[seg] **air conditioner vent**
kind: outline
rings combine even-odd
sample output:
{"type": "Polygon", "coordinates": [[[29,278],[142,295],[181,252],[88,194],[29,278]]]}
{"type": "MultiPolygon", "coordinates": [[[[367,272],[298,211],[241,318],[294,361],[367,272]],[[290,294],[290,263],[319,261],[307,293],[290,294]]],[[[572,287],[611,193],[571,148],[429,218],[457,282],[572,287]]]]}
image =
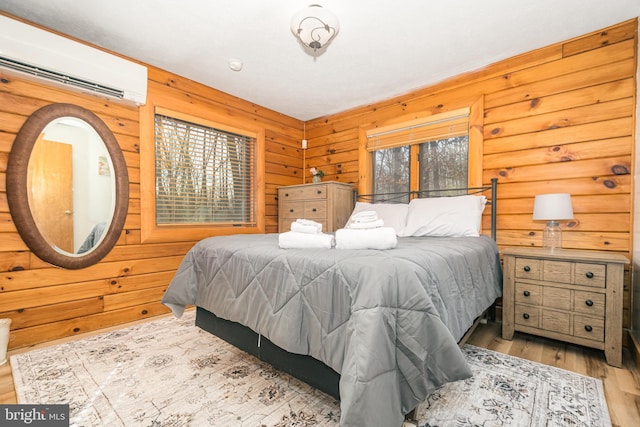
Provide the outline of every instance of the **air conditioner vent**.
{"type": "Polygon", "coordinates": [[[74,77],[21,62],[6,58],[0,56],[0,66],[34,76],[43,78],[82,89],[122,99],[124,96],[124,91],[115,89],[85,80],[74,77]]]}
{"type": "Polygon", "coordinates": [[[148,81],[147,67],[127,59],[11,18],[0,14],[0,71],[55,86],[135,106],[145,105],[148,81]]]}

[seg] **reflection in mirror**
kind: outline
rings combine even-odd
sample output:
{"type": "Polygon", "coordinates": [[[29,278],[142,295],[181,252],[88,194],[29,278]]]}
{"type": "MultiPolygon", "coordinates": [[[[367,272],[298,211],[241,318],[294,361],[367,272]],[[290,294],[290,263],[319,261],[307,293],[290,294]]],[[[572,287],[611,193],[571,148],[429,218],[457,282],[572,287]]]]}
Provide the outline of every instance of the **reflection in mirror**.
{"type": "Polygon", "coordinates": [[[77,256],[91,252],[101,242],[105,230],[110,224],[115,205],[115,181],[111,173],[113,167],[105,145],[94,129],[84,121],[74,117],[61,117],[50,122],[39,136],[34,146],[29,160],[27,181],[29,206],[35,222],[45,240],[55,249],[66,255],[77,256]]]}
{"type": "Polygon", "coordinates": [[[36,111],[27,119],[17,135],[9,155],[6,177],[7,187],[7,198],[12,219],[21,237],[32,252],[43,260],[59,267],[77,269],[95,264],[110,252],[122,233],[128,206],[128,176],[125,161],[115,136],[101,119],[89,110],[70,104],[50,104],[36,111]]]}

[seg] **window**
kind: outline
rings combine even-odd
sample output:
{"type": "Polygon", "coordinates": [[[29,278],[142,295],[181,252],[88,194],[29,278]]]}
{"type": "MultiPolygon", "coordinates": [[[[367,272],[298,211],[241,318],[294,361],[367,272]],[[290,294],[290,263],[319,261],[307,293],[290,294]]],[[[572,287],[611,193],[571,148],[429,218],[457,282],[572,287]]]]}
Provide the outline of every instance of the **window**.
{"type": "Polygon", "coordinates": [[[255,137],[226,131],[182,120],[155,113],[156,224],[214,224],[253,225],[255,221],[255,203],[253,203],[253,166],[255,162],[255,137]]]}
{"type": "Polygon", "coordinates": [[[386,193],[463,188],[481,185],[481,176],[480,172],[482,133],[473,131],[471,123],[477,115],[477,110],[481,103],[477,102],[472,107],[368,130],[364,133],[365,141],[361,145],[366,154],[361,154],[360,160],[369,163],[362,169],[365,183],[361,183],[359,191],[366,193],[386,193]]]}
{"type": "Polygon", "coordinates": [[[468,185],[468,135],[463,135],[426,142],[420,145],[420,150],[419,159],[420,171],[419,190],[438,190],[450,188],[466,188],[468,185]]]}
{"type": "Polygon", "coordinates": [[[404,146],[377,150],[372,152],[373,164],[373,185],[372,192],[377,194],[384,193],[409,192],[411,158],[409,145],[404,146]]]}
{"type": "Polygon", "coordinates": [[[373,164],[373,193],[384,193],[409,192],[412,187],[410,180],[412,167],[417,169],[419,175],[418,184],[418,190],[438,190],[452,188],[467,188],[468,176],[468,135],[457,136],[425,142],[418,145],[418,155],[412,155],[411,145],[372,151],[373,164]]]}
{"type": "Polygon", "coordinates": [[[176,110],[158,106],[153,99],[141,108],[140,193],[140,241],[144,243],[194,241],[215,235],[224,235],[242,233],[263,233],[265,227],[264,141],[264,129],[245,119],[233,117],[215,110],[199,109],[178,100],[174,102],[176,110]]]}

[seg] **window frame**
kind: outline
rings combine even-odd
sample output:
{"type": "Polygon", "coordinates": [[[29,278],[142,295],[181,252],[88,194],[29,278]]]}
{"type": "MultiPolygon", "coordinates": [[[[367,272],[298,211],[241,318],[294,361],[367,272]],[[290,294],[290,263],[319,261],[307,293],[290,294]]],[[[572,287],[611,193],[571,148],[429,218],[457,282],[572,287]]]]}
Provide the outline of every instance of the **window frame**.
{"type": "MultiPolygon", "coordinates": [[[[414,116],[410,118],[406,116],[396,119],[382,126],[362,126],[359,130],[359,173],[358,192],[362,194],[370,194],[373,187],[373,150],[368,147],[370,136],[382,132],[390,132],[417,125],[427,125],[461,115],[466,111],[468,115],[468,139],[468,187],[477,187],[482,185],[482,173],[483,119],[484,99],[481,97],[469,105],[469,106],[440,113],[417,118],[414,116]]],[[[410,191],[418,191],[420,173],[418,168],[410,167],[410,191]]],[[[411,159],[418,159],[420,143],[411,144],[411,159]]]]}
{"type": "Polygon", "coordinates": [[[210,236],[238,234],[256,234],[265,232],[265,130],[250,121],[235,118],[197,107],[189,103],[172,100],[170,108],[149,97],[146,105],[140,108],[140,215],[141,243],[148,243],[191,241],[197,241],[210,236]],[[255,138],[255,186],[254,190],[255,208],[255,225],[237,225],[229,224],[219,225],[214,223],[200,224],[156,224],[156,187],[155,164],[155,113],[166,115],[178,119],[234,133],[244,134],[255,138]]]}

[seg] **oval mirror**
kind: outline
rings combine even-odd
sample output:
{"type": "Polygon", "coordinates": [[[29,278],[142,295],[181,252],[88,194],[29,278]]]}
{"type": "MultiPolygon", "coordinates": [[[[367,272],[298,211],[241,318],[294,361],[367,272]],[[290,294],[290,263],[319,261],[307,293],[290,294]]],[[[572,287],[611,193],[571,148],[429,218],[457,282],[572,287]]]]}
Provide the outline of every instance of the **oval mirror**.
{"type": "Polygon", "coordinates": [[[128,175],[124,158],[115,137],[102,120],[89,110],[70,104],[51,104],[36,111],[26,120],[17,135],[9,155],[6,177],[8,202],[11,216],[21,237],[32,252],[44,261],[59,267],[74,269],[83,268],[99,262],[115,245],[123,229],[128,207],[128,175]]]}

